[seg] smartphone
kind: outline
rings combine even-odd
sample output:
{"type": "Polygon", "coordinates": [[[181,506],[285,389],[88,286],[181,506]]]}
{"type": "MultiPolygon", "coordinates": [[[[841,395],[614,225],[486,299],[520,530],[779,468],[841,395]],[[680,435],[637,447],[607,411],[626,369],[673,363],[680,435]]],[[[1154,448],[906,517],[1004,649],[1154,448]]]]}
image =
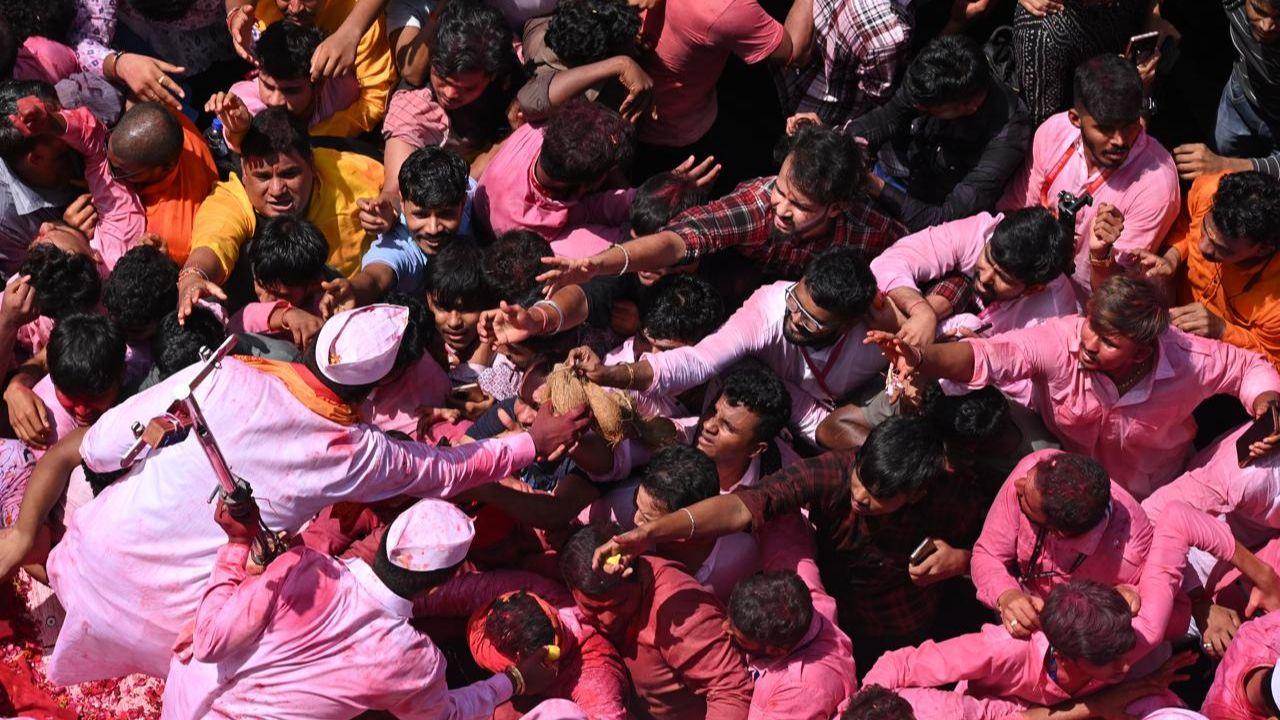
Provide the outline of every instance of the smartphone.
{"type": "Polygon", "coordinates": [[[449,392],[450,395],[461,396],[469,396],[475,389],[479,388],[479,383],[467,383],[452,388],[449,392]]]}
{"type": "Polygon", "coordinates": [[[1125,57],[1137,66],[1148,62],[1155,53],[1158,46],[1159,33],[1154,31],[1137,35],[1131,37],[1125,52],[1125,57]]]}
{"type": "Polygon", "coordinates": [[[1236,440],[1236,447],[1238,463],[1241,468],[1246,467],[1251,460],[1249,446],[1275,434],[1280,426],[1280,407],[1274,402],[1268,405],[1268,410],[1255,420],[1249,428],[1236,440]]]}
{"type": "Polygon", "coordinates": [[[933,554],[937,552],[938,548],[932,537],[926,537],[913,551],[909,557],[909,563],[913,566],[918,566],[933,554]]]}

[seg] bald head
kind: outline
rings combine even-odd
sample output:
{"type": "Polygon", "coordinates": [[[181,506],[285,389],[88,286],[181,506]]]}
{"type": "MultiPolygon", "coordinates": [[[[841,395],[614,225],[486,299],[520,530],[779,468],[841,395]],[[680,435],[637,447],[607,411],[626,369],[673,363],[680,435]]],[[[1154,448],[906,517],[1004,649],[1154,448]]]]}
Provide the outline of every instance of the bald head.
{"type": "Polygon", "coordinates": [[[171,166],[178,159],[183,143],[183,133],[180,123],[163,105],[153,102],[138,103],[126,111],[110,135],[110,150],[115,159],[121,163],[136,168],[155,168],[171,166]]]}

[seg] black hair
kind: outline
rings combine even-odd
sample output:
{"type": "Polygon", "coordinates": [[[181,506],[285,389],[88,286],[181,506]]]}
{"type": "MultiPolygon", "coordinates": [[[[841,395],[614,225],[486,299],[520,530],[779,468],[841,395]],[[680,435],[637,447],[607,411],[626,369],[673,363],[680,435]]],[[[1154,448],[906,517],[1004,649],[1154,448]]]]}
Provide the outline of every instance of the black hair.
{"type": "Polygon", "coordinates": [[[990,240],[991,259],[1003,270],[1027,285],[1045,284],[1074,268],[1074,238],[1068,235],[1061,224],[1048,209],[1037,207],[1019,209],[1006,214],[994,230],[990,240]]]}
{"type": "Polygon", "coordinates": [[[407,368],[417,363],[427,351],[437,334],[433,316],[424,298],[394,291],[389,293],[382,299],[383,303],[401,306],[409,309],[408,322],[402,333],[401,341],[393,368],[393,372],[407,368]]]}
{"type": "Polygon", "coordinates": [[[328,243],[321,231],[309,221],[292,215],[284,215],[260,221],[244,252],[255,280],[264,287],[301,287],[325,279],[329,250],[328,243]]]}
{"type": "Polygon", "coordinates": [[[261,33],[255,44],[255,52],[262,71],[276,80],[287,80],[310,79],[310,67],[312,55],[325,38],[324,33],[314,26],[306,26],[287,20],[282,20],[271,24],[261,33]]]}
{"type": "Polygon", "coordinates": [[[484,271],[484,253],[472,239],[459,237],[445,244],[427,266],[426,276],[428,292],[437,306],[444,308],[460,307],[471,310],[489,309],[498,305],[497,294],[489,283],[484,271]]]}
{"type": "Polygon", "coordinates": [[[575,99],[555,109],[543,129],[543,143],[538,164],[547,176],[558,182],[583,186],[599,181],[614,169],[628,166],[634,153],[634,127],[616,112],[600,104],[580,99],[575,99]]]}
{"type": "Polygon", "coordinates": [[[437,74],[447,78],[474,71],[479,71],[496,78],[507,74],[515,64],[515,58],[511,40],[511,33],[501,12],[478,0],[450,1],[439,13],[435,31],[429,41],[431,69],[437,74]]]}
{"type": "Polygon", "coordinates": [[[731,405],[744,407],[759,416],[754,439],[759,442],[770,442],[789,423],[791,411],[791,397],[783,381],[772,369],[757,361],[740,362],[724,375],[722,383],[722,395],[731,405]]]}
{"type": "Polygon", "coordinates": [[[790,158],[789,179],[792,186],[807,198],[820,205],[828,206],[836,203],[851,202],[863,196],[868,158],[865,150],[851,138],[830,128],[807,123],[792,135],[783,137],[775,151],[775,160],[780,163],[790,158]]]}
{"type": "Polygon", "coordinates": [[[874,497],[881,500],[927,491],[936,485],[946,474],[946,457],[942,439],[932,423],[920,417],[892,417],[872,430],[857,455],[856,472],[863,487],[874,497]]]}
{"type": "Polygon", "coordinates": [[[1280,248],[1280,228],[1276,227],[1275,218],[1280,217],[1280,179],[1255,171],[1228,174],[1221,178],[1213,198],[1211,216],[1217,231],[1230,240],[1241,240],[1260,245],[1273,251],[1280,248]]]}
{"type": "Polygon", "coordinates": [[[435,209],[458,207],[465,202],[468,188],[469,168],[467,162],[455,152],[436,146],[426,146],[413,152],[402,165],[398,177],[402,197],[420,208],[435,209]]]}
{"type": "Polygon", "coordinates": [[[641,22],[639,10],[623,0],[561,0],[556,6],[545,32],[545,43],[567,67],[572,68],[600,61],[613,56],[624,54],[631,48],[639,31],[641,22]]]}
{"type": "Polygon", "coordinates": [[[878,685],[867,685],[852,696],[840,720],[917,720],[913,709],[908,701],[892,691],[878,685]]]}
{"type": "Polygon", "coordinates": [[[152,350],[155,366],[162,380],[201,360],[200,353],[201,348],[216,349],[225,339],[227,335],[225,327],[212,311],[202,306],[196,305],[183,323],[179,322],[176,310],[167,313],[161,320],[152,341],[152,350]]]}
{"type": "Polygon", "coordinates": [[[190,11],[195,5],[197,0],[125,0],[141,17],[154,22],[174,22],[187,16],[190,11]]]}
{"type": "Polygon", "coordinates": [[[92,312],[98,305],[102,291],[102,283],[95,260],[85,255],[67,252],[50,243],[40,243],[31,247],[18,272],[19,275],[30,276],[30,283],[35,292],[36,305],[41,315],[56,320],[76,312],[92,312]]]}
{"type": "Polygon", "coordinates": [[[0,0],[0,15],[8,22],[16,44],[20,46],[30,37],[38,36],[66,44],[73,25],[77,7],[74,0],[42,0],[36,3],[29,0],[0,0]]]}
{"type": "Polygon", "coordinates": [[[15,162],[32,150],[41,139],[37,137],[29,137],[16,128],[11,119],[17,112],[17,101],[28,96],[34,96],[53,107],[60,107],[56,92],[52,85],[39,81],[25,81],[10,79],[0,81],[0,159],[10,162],[15,162]]]}
{"type": "Polygon", "coordinates": [[[803,639],[811,624],[814,608],[809,589],[794,571],[759,572],[739,583],[732,589],[727,608],[730,621],[737,630],[755,642],[778,648],[792,648],[803,639]]]}
{"type": "Polygon", "coordinates": [[[1132,612],[1128,603],[1121,594],[1111,587],[1092,581],[1073,580],[1057,586],[1050,593],[1040,614],[1040,625],[1052,648],[1065,658],[1085,662],[1097,666],[1105,665],[1127,654],[1136,645],[1137,637],[1132,625],[1132,612]]]}
{"type": "Polygon", "coordinates": [[[483,270],[488,282],[494,289],[500,299],[527,306],[540,299],[541,286],[535,278],[544,271],[541,258],[552,256],[553,252],[549,243],[536,233],[522,228],[502,233],[484,252],[483,270]]]}
{"type": "Polygon", "coordinates": [[[59,321],[51,333],[47,351],[49,373],[54,386],[66,396],[77,399],[100,399],[119,385],[123,377],[126,351],[124,335],[110,318],[95,314],[74,314],[59,321]]]}
{"type": "Polygon", "coordinates": [[[1076,110],[1088,113],[1102,126],[1121,126],[1136,122],[1140,117],[1144,94],[1138,71],[1132,62],[1114,53],[1105,53],[1086,60],[1076,68],[1074,76],[1074,103],[1076,110]]]}
{"type": "Polygon", "coordinates": [[[149,245],[141,245],[133,248],[120,257],[103,287],[102,303],[110,314],[128,334],[158,322],[178,305],[177,283],[179,268],[167,254],[149,245]]]}
{"type": "Polygon", "coordinates": [[[990,87],[990,69],[983,51],[973,39],[963,35],[944,35],[930,40],[908,66],[902,82],[914,104],[924,107],[937,107],[949,104],[969,101],[990,87]]]}
{"type": "Polygon", "coordinates": [[[484,636],[489,638],[496,650],[506,657],[519,658],[542,647],[555,644],[555,628],[539,603],[530,593],[520,590],[507,597],[495,599],[489,606],[484,616],[484,636]]]}
{"type": "Polygon", "coordinates": [[[698,502],[718,495],[720,491],[719,478],[714,461],[698,449],[682,444],[676,444],[662,448],[653,454],[639,484],[653,500],[662,504],[668,513],[677,511],[698,502]]]}
{"type": "Polygon", "coordinates": [[[595,569],[593,562],[594,552],[601,545],[622,532],[620,526],[615,523],[594,522],[582,528],[572,535],[559,552],[558,563],[563,580],[570,588],[591,596],[600,596],[618,586],[623,581],[620,577],[595,569]]]}
{"type": "Polygon", "coordinates": [[[1083,534],[1099,524],[1105,517],[1111,501],[1110,479],[1105,469],[1096,461],[1084,455],[1063,452],[1043,460],[1036,465],[1035,484],[1041,495],[1042,508],[1052,528],[1068,536],[1083,534]]]}
{"type": "Polygon", "coordinates": [[[693,180],[670,172],[663,172],[648,178],[636,190],[630,210],[629,221],[631,231],[638,236],[656,233],[687,209],[703,204],[707,201],[708,193],[693,180]]]}
{"type": "Polygon", "coordinates": [[[165,167],[177,162],[180,157],[185,139],[181,124],[169,109],[157,102],[136,103],[126,111],[111,132],[111,146],[117,157],[152,167],[165,167]]]}
{"type": "Polygon", "coordinates": [[[852,248],[835,248],[827,250],[810,261],[804,273],[804,282],[810,296],[816,305],[846,321],[856,319],[868,311],[877,293],[876,280],[861,252],[852,248]]]}
{"type": "Polygon", "coordinates": [[[411,571],[392,563],[388,557],[387,540],[387,533],[384,532],[380,540],[377,553],[372,564],[373,571],[378,580],[396,595],[405,599],[413,599],[418,595],[443,584],[454,576],[461,563],[445,568],[424,572],[411,571]]]}
{"type": "Polygon", "coordinates": [[[1008,420],[1010,411],[1007,399],[992,385],[960,395],[948,395],[938,390],[936,385],[931,385],[925,396],[924,414],[938,429],[947,441],[967,444],[979,443],[992,439],[1008,420]]]}
{"type": "Polygon", "coordinates": [[[658,340],[676,340],[689,344],[695,344],[716,330],[723,323],[725,315],[723,299],[716,289],[705,279],[692,275],[665,275],[656,282],[647,296],[641,312],[641,325],[651,338],[658,340]]]}
{"type": "Polygon", "coordinates": [[[241,157],[267,158],[279,154],[295,154],[309,161],[312,156],[312,147],[308,131],[303,121],[291,116],[285,107],[271,107],[263,110],[253,117],[248,130],[241,142],[241,157]]]}

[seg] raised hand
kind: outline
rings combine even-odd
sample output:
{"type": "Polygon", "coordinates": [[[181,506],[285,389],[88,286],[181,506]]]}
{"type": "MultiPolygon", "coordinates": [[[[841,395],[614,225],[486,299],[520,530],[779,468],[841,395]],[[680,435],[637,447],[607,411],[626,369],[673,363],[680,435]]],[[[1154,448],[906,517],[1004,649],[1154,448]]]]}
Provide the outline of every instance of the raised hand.
{"type": "Polygon", "coordinates": [[[684,179],[692,180],[698,188],[709,188],[718,177],[722,169],[721,165],[715,162],[715,156],[709,156],[700,163],[696,162],[695,156],[691,156],[671,171],[673,174],[684,179]]]}
{"type": "Polygon", "coordinates": [[[186,69],[145,55],[125,52],[117,57],[114,70],[116,77],[128,87],[132,95],[140,100],[163,103],[176,110],[181,110],[181,100],[185,97],[185,93],[171,75],[182,75],[186,69]]]}
{"type": "Polygon", "coordinates": [[[335,278],[337,279],[322,282],[321,287],[324,292],[319,302],[319,308],[322,318],[327,319],[340,312],[356,308],[356,299],[353,286],[347,278],[335,278]]]}

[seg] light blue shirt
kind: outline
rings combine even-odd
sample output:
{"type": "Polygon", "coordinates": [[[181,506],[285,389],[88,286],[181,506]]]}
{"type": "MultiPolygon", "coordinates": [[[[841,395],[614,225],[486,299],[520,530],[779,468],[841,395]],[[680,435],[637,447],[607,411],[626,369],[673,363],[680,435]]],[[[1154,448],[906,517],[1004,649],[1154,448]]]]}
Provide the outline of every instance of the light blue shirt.
{"type": "MultiPolygon", "coordinates": [[[[408,231],[405,217],[402,213],[398,222],[389,232],[379,235],[362,258],[362,268],[375,264],[381,264],[390,268],[396,279],[392,290],[418,296],[425,292],[426,270],[429,258],[408,231]]],[[[477,185],[474,179],[470,179],[459,228],[458,236],[471,236],[472,198],[477,185]]]]}

